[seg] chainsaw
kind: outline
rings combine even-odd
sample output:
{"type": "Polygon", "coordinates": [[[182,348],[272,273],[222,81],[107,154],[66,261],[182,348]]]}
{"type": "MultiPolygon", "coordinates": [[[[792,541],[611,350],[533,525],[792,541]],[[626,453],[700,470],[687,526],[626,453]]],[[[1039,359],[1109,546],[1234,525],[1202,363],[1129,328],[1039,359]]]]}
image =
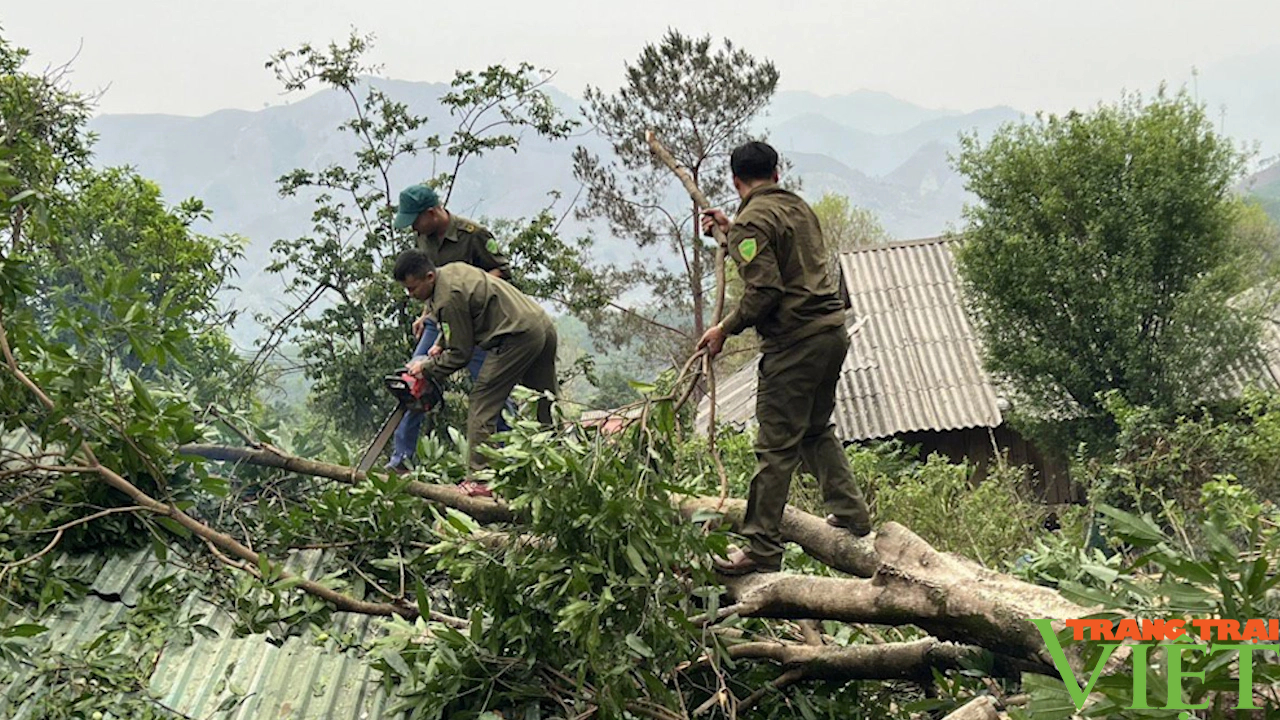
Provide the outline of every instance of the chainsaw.
{"type": "Polygon", "coordinates": [[[362,457],[358,466],[358,472],[365,473],[370,469],[394,434],[405,414],[410,411],[428,412],[445,405],[442,389],[434,379],[413,375],[405,367],[395,373],[384,376],[383,380],[385,388],[398,400],[398,405],[385,420],[377,435],[362,457]]]}

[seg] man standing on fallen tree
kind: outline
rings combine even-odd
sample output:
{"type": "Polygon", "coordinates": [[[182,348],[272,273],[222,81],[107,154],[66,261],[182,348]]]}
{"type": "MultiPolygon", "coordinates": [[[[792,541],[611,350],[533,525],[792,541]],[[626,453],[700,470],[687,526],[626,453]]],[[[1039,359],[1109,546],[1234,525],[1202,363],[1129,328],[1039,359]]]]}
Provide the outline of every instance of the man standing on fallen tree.
{"type": "MultiPolygon", "coordinates": [[[[509,284],[469,264],[457,262],[438,267],[420,250],[407,250],[398,257],[392,274],[412,298],[425,301],[427,313],[440,324],[441,351],[410,361],[409,372],[441,381],[467,364],[475,346],[488,352],[470,395],[466,434],[470,451],[471,476],[459,486],[466,494],[487,497],[493,495],[484,482],[474,478],[474,473],[487,465],[478,448],[492,435],[504,404],[517,383],[536,391],[558,392],[556,369],[557,334],[550,317],[540,306],[509,284]]],[[[552,420],[550,399],[539,398],[536,413],[540,422],[550,427],[552,420]]]]}
{"type": "Polygon", "coordinates": [[[783,543],[780,527],[793,474],[801,462],[818,479],[828,512],[827,523],[865,537],[871,530],[868,508],[854,480],[831,419],[840,372],[850,344],[844,322],[846,317],[835,274],[828,266],[828,256],[817,217],[800,197],[778,186],[777,152],[765,142],[749,142],[735,149],[731,156],[732,181],[742,201],[732,224],[720,210],[703,211],[702,228],[708,235],[715,224],[728,235],[728,247],[746,287],[737,310],[704,333],[698,344],[713,357],[720,352],[727,337],[753,326],[761,339],[762,357],[758,367],[756,456],[759,464],[750,486],[748,502],[741,533],[750,541],[748,549],[733,549],[726,560],[715,560],[719,570],[727,575],[777,571],[782,567],[783,543]]]}
{"type": "MultiPolygon", "coordinates": [[[[453,214],[441,204],[437,193],[427,185],[417,184],[404,189],[400,194],[398,210],[393,223],[397,231],[412,227],[416,234],[416,243],[436,267],[458,262],[472,265],[498,278],[509,281],[511,277],[509,260],[500,252],[496,239],[489,230],[467,219],[453,214]]],[[[424,416],[421,411],[409,411],[395,432],[392,456],[385,468],[397,472],[408,470],[407,461],[414,456],[424,416]]],[[[418,341],[413,358],[425,357],[438,345],[439,326],[425,311],[413,323],[413,332],[418,341]]],[[[467,365],[472,381],[476,380],[485,361],[486,351],[476,347],[467,365]]],[[[497,431],[504,431],[509,429],[499,413],[497,431]]]]}

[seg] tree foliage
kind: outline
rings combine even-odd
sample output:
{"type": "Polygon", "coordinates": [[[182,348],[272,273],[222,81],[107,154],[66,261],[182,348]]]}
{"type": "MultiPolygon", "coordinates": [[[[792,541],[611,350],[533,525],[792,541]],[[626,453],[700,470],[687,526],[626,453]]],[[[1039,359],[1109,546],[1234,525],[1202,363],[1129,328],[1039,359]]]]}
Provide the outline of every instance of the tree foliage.
{"type": "Polygon", "coordinates": [[[824,240],[833,252],[840,253],[871,247],[889,242],[892,238],[871,209],[853,205],[847,196],[827,192],[812,205],[813,212],[818,216],[823,233],[824,240]]]}
{"type": "Polygon", "coordinates": [[[685,355],[704,328],[709,310],[707,301],[714,249],[702,236],[696,220],[699,210],[667,168],[652,156],[644,134],[651,129],[716,205],[736,197],[729,183],[728,153],[748,138],[747,125],[767,106],[777,85],[779,73],[769,60],[759,60],[727,39],[717,48],[709,37],[692,38],[670,29],[659,43],[645,45],[636,61],[626,64],[624,85],[611,95],[591,86],[586,92],[586,118],[609,143],[614,157],[600,157],[579,146],[574,153],[574,176],[587,187],[587,200],[578,212],[583,219],[604,219],[616,237],[629,239],[640,251],[650,253],[662,246],[670,250],[672,262],[662,265],[651,262],[637,263],[630,271],[631,280],[651,296],[655,308],[677,311],[676,333],[625,315],[623,339],[640,331],[663,341],[648,348],[662,358],[685,355]]]}
{"type": "MultiPolygon", "coordinates": [[[[317,87],[340,94],[351,106],[352,117],[337,128],[357,145],[351,157],[319,169],[299,168],[278,179],[281,196],[308,195],[315,199],[311,233],[274,243],[275,260],[267,270],[284,275],[292,303],[279,317],[259,319],[272,330],[261,342],[255,365],[259,370],[288,337],[300,343],[300,363],[312,385],[312,406],[344,432],[363,436],[390,408],[391,400],[382,389],[380,377],[407,360],[415,345],[410,326],[419,312],[390,277],[391,263],[413,240],[391,226],[400,187],[391,184],[402,166],[428,154],[444,170],[423,180],[436,187],[446,204],[467,161],[497,150],[516,151],[525,132],[552,139],[567,137],[575,122],[564,118],[543,89],[549,75],[523,63],[512,69],[497,64],[480,71],[458,71],[439,103],[458,119],[457,129],[447,136],[426,133],[428,118],[413,112],[405,101],[388,96],[372,76],[379,69],[366,63],[373,37],[354,33],[343,43],[320,47],[308,44],[276,53],[267,64],[288,92],[317,87]]],[[[544,293],[574,306],[588,307],[600,303],[597,280],[585,268],[588,243],[565,243],[555,233],[552,214],[545,212],[531,219],[507,222],[506,251],[522,263],[514,270],[532,293],[544,293]]]]}
{"type": "Polygon", "coordinates": [[[707,638],[701,627],[689,620],[705,607],[714,613],[718,596],[707,562],[714,547],[723,550],[727,538],[682,521],[672,496],[694,490],[675,478],[690,477],[675,466],[671,445],[654,441],[675,431],[671,400],[656,405],[645,427],[633,426],[612,437],[592,431],[552,446],[534,422],[522,421],[494,459],[500,469],[495,487],[520,519],[500,534],[488,533],[467,516],[452,512],[441,527],[441,540],[431,551],[451,580],[454,606],[470,609],[470,632],[435,630],[429,642],[418,642],[423,628],[400,622],[380,646],[383,669],[396,680],[406,708],[425,717],[454,717],[503,708],[544,716],[596,712],[602,717],[623,717],[641,704],[669,708],[680,704],[677,674],[694,674],[685,683],[705,683],[704,671],[683,670],[696,661],[707,638]],[[486,695],[474,693],[477,683],[490,687],[486,695]]]}
{"type": "Polygon", "coordinates": [[[1174,411],[1225,390],[1235,368],[1255,357],[1263,315],[1275,304],[1267,283],[1272,273],[1257,247],[1234,232],[1240,211],[1230,192],[1244,159],[1184,92],[1172,96],[1163,90],[1149,101],[1136,95],[1089,112],[1039,118],[1035,123],[1005,126],[983,145],[975,134],[964,138],[957,165],[979,202],[969,208],[958,262],[991,371],[1010,382],[1032,416],[1103,418],[1099,392],[1116,389],[1128,402],[1174,411]]]}

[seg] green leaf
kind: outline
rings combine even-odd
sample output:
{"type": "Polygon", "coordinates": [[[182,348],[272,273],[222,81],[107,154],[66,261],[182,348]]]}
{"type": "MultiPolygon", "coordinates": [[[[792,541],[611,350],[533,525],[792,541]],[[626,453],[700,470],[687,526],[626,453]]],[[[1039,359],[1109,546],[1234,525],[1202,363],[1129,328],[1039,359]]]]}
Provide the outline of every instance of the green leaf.
{"type": "Polygon", "coordinates": [[[430,597],[426,589],[421,580],[415,578],[414,583],[414,588],[416,603],[420,617],[425,618],[430,618],[430,597]]]}
{"type": "Polygon", "coordinates": [[[633,545],[628,544],[625,550],[626,557],[631,565],[640,576],[648,577],[649,573],[648,569],[633,545]]]}
{"type": "Polygon", "coordinates": [[[129,381],[135,396],[139,401],[147,412],[152,415],[158,413],[158,407],[155,402],[146,386],[137,375],[131,373],[129,376],[129,381]]]}
{"type": "Polygon", "coordinates": [[[1087,562],[1081,564],[1081,569],[1104,583],[1108,585],[1116,581],[1119,576],[1119,572],[1113,568],[1100,564],[1087,562]]]}
{"type": "Polygon", "coordinates": [[[638,393],[642,395],[651,395],[657,391],[657,386],[652,384],[628,379],[627,384],[638,393]]]}
{"type": "Polygon", "coordinates": [[[1101,605],[1105,607],[1114,607],[1119,604],[1115,597],[1102,591],[1072,582],[1063,582],[1059,589],[1061,595],[1070,601],[1087,606],[1092,605],[1101,605]]]}
{"type": "Polygon", "coordinates": [[[650,647],[639,637],[634,634],[628,634],[625,638],[625,642],[627,646],[641,657],[648,659],[654,658],[654,654],[650,647]]]}
{"type": "Polygon", "coordinates": [[[188,539],[192,537],[191,531],[173,519],[168,517],[157,517],[156,522],[170,532],[184,539],[188,539]]]}
{"type": "Polygon", "coordinates": [[[1141,518],[1104,504],[1098,504],[1098,511],[1109,518],[1111,527],[1120,535],[1129,541],[1140,541],[1151,544],[1167,541],[1167,537],[1155,524],[1150,518],[1145,517],[1141,518]]]}
{"type": "Polygon", "coordinates": [[[724,517],[723,513],[710,510],[711,509],[703,508],[698,510],[692,515],[691,520],[694,524],[700,524],[719,520],[724,517]]]}
{"type": "Polygon", "coordinates": [[[409,667],[398,652],[391,651],[384,654],[382,658],[391,668],[402,677],[408,679],[411,675],[411,671],[409,667]]]}
{"type": "Polygon", "coordinates": [[[28,638],[36,636],[46,632],[48,628],[44,626],[36,624],[19,624],[0,630],[0,637],[15,637],[28,638]]]}
{"type": "Polygon", "coordinates": [[[448,508],[445,515],[447,522],[459,532],[464,535],[469,535],[475,532],[479,527],[472,518],[452,508],[448,508]]]}

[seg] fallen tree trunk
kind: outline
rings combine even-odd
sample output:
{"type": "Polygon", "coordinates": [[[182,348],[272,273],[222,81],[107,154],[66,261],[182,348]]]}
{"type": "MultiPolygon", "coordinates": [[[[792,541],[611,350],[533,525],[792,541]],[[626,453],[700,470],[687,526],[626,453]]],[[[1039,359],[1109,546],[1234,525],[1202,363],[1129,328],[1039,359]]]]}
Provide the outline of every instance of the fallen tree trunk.
{"type": "MultiPolygon", "coordinates": [[[[847,531],[830,526],[821,518],[788,505],[784,512],[781,528],[784,539],[797,544],[810,556],[833,569],[863,578],[872,578],[881,564],[873,536],[857,538],[847,531]]],[[[698,497],[680,500],[681,512],[691,520],[700,513],[715,513],[720,502],[718,498],[698,497]]],[[[734,529],[741,526],[746,506],[746,500],[726,500],[719,511],[734,529]]]]}
{"type": "MultiPolygon", "coordinates": [[[[997,649],[1003,654],[1024,660],[1055,676],[1054,664],[1032,619],[1066,620],[1085,616],[1094,611],[1067,601],[1056,592],[987,569],[963,557],[940,552],[899,523],[887,523],[874,535],[859,539],[847,531],[831,527],[819,517],[788,506],[782,526],[784,539],[802,546],[806,553],[832,568],[859,576],[855,578],[835,578],[779,573],[758,574],[730,580],[726,584],[739,615],[767,618],[823,619],[891,625],[915,625],[942,640],[997,649]]],[[[365,478],[351,468],[305,460],[273,450],[204,445],[183,445],[181,452],[208,458],[276,467],[355,484],[365,478]]],[[[449,486],[417,482],[407,485],[408,492],[441,505],[454,508],[484,522],[510,521],[512,514],[502,502],[466,496],[449,486]]],[[[718,506],[719,498],[702,497],[681,499],[681,511],[689,518],[718,506]]],[[[734,527],[740,526],[745,501],[726,501],[723,518],[734,527]]]]}
{"type": "Polygon", "coordinates": [[[755,574],[727,580],[726,585],[736,604],[731,608],[742,616],[788,619],[814,618],[887,625],[915,625],[941,639],[997,649],[1003,654],[1029,661],[1048,674],[1057,674],[1038,629],[1029,620],[1047,618],[1060,621],[1086,616],[1091,610],[1065,600],[1054,591],[987,570],[965,559],[938,552],[903,526],[890,522],[880,528],[874,547],[882,562],[871,579],[836,578],[782,573],[755,574]]]}

